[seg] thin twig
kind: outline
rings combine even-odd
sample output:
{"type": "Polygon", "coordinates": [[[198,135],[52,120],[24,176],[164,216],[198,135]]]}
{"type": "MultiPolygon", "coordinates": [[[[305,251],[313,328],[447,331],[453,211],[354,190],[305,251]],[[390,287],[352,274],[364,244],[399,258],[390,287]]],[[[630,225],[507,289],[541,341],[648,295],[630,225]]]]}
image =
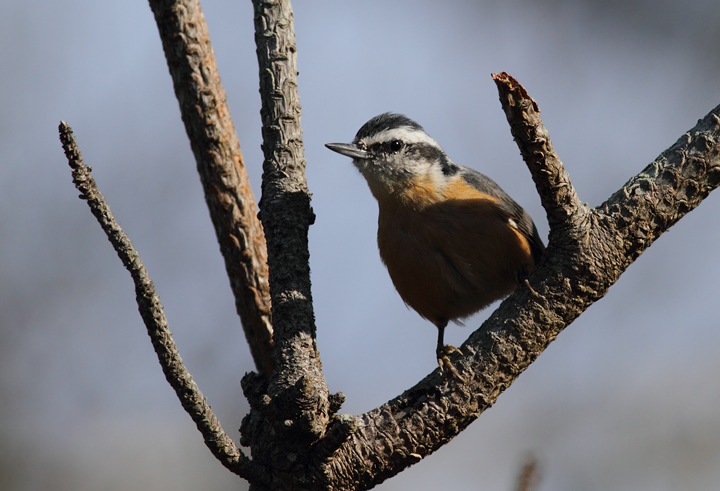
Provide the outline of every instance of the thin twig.
{"type": "Polygon", "coordinates": [[[225,432],[190,374],[184,366],[168,327],[167,321],[158,296],[148,274],[130,240],[117,223],[104,198],[99,191],[91,174],[91,168],[84,165],[82,158],[71,129],[66,122],[61,122],[59,127],[60,137],[67,159],[72,170],[73,182],[81,193],[80,198],[86,201],[123,263],[130,273],[135,284],[138,307],[167,380],[175,391],[183,407],[193,420],[202,434],[206,444],[213,454],[223,465],[236,474],[252,482],[261,482],[265,480],[265,473],[263,468],[242,454],[229,436],[225,432]]]}
{"type": "Polygon", "coordinates": [[[526,458],[518,474],[515,489],[515,491],[533,491],[538,488],[540,480],[540,471],[538,461],[534,454],[530,454],[526,458]]]}

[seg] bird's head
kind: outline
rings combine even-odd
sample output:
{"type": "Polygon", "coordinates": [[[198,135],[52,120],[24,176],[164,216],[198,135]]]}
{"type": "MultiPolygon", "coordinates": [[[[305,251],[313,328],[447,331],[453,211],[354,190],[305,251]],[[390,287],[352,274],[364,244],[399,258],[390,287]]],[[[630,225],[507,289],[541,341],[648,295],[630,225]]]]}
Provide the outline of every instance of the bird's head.
{"type": "Polygon", "coordinates": [[[380,200],[397,193],[405,192],[408,187],[417,186],[419,181],[428,182],[433,186],[442,187],[447,178],[457,172],[457,166],[450,161],[438,143],[426,133],[419,124],[403,115],[391,113],[384,113],[371,119],[362,126],[351,143],[330,143],[325,146],[341,154],[352,158],[354,164],[366,179],[374,196],[380,200]]]}

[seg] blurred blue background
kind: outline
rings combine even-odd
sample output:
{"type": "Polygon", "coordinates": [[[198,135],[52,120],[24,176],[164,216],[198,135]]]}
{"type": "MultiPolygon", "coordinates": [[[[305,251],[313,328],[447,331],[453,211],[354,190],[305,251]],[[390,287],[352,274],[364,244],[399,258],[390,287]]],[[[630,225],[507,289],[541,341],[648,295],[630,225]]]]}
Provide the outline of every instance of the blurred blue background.
{"type": "MultiPolygon", "coordinates": [[[[240,391],[240,377],[254,368],[238,320],[150,8],[145,2],[14,0],[5,3],[0,21],[0,468],[0,490],[245,489],[246,485],[215,461],[163,377],[135,306],[132,282],[74,187],[56,132],[61,118],[73,127],[81,149],[117,219],[134,242],[157,287],[184,360],[228,432],[237,441],[240,421],[249,408],[240,391]]],[[[329,388],[347,394],[343,412],[361,413],[387,401],[434,369],[435,327],[404,307],[379,259],[375,242],[378,206],[349,160],[327,150],[322,143],[351,140],[365,120],[387,110],[402,112],[421,123],[455,161],[490,175],[533,216],[544,238],[548,235],[545,215],[502,113],[490,72],[506,71],[516,77],[539,103],[546,126],[582,200],[596,207],[720,102],[719,3],[712,1],[395,1],[338,2],[326,0],[294,4],[308,181],[318,222],[310,230],[311,265],[319,347],[329,388]]],[[[480,419],[447,446],[378,488],[385,490],[415,489],[510,490],[527,452],[539,456],[543,490],[715,490],[720,482],[720,371],[717,302],[720,193],[716,193],[659,239],[601,300],[570,326],[480,419]]],[[[251,2],[203,1],[203,7],[254,190],[260,190],[261,166],[259,100],[251,2]]],[[[458,345],[491,313],[492,306],[461,326],[450,325],[446,341],[458,345]]]]}

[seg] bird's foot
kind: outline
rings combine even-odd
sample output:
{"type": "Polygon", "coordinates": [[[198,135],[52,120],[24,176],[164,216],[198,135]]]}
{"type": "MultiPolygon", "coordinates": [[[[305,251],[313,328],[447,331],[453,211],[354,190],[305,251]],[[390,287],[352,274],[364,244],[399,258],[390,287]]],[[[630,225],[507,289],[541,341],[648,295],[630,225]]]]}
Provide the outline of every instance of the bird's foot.
{"type": "Polygon", "coordinates": [[[524,279],[524,284],[528,289],[532,296],[536,298],[540,298],[540,296],[532,287],[529,282],[527,278],[524,279]]]}
{"type": "Polygon", "coordinates": [[[464,383],[467,381],[463,378],[457,370],[452,364],[448,356],[451,352],[455,351],[462,355],[462,352],[457,348],[450,345],[446,345],[441,348],[437,350],[437,359],[442,372],[446,374],[446,370],[450,372],[451,375],[460,381],[464,383]]]}
{"type": "Polygon", "coordinates": [[[516,271],[515,276],[517,286],[523,285],[526,287],[531,295],[536,298],[541,298],[541,296],[533,289],[528,280],[531,269],[528,263],[521,263],[521,267],[520,271],[516,271]]]}

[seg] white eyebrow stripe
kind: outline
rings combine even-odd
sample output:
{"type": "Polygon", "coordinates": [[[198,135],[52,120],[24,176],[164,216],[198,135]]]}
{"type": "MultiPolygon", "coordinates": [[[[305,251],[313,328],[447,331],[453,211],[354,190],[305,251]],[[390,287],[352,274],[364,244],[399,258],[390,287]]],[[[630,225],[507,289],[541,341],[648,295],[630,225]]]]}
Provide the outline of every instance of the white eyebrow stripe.
{"type": "Polygon", "coordinates": [[[406,143],[425,143],[441,148],[437,142],[423,131],[412,128],[408,126],[402,126],[402,127],[387,129],[380,132],[364,140],[367,146],[375,143],[392,141],[393,140],[400,140],[406,143]]]}

